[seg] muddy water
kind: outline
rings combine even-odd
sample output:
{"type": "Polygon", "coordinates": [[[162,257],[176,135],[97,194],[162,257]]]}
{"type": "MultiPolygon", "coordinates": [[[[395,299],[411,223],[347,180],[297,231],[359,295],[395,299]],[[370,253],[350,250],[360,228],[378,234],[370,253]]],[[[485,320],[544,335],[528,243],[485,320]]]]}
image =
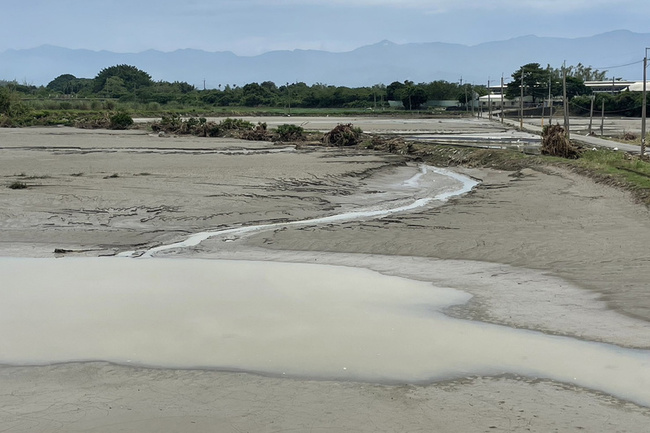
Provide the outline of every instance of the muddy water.
{"type": "Polygon", "coordinates": [[[470,296],[462,292],[362,269],[332,266],[261,262],[185,259],[136,260],[121,258],[38,259],[2,258],[0,262],[1,289],[0,320],[0,362],[11,364],[42,364],[80,360],[101,360],[163,367],[236,369],[282,375],[387,382],[416,382],[464,376],[509,373],[548,378],[595,389],[650,407],[650,353],[482,323],[449,318],[442,313],[446,306],[466,302],[470,296]]]}

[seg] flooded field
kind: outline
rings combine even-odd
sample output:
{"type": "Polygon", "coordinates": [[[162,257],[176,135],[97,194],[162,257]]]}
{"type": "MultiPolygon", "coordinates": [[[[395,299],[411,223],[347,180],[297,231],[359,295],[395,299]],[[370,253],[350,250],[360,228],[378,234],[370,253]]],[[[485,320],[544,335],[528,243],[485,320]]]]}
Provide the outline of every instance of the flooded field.
{"type": "Polygon", "coordinates": [[[298,377],[392,383],[414,383],[463,378],[468,376],[510,374],[551,379],[605,392],[646,406],[650,404],[650,353],[521,330],[445,317],[444,308],[468,301],[469,294],[356,268],[284,263],[182,259],[82,258],[78,259],[0,259],[4,301],[0,307],[0,363],[18,365],[47,364],[77,361],[108,361],[121,364],[173,368],[201,368],[257,372],[298,377]]]}
{"type": "MultiPolygon", "coordinates": [[[[439,169],[408,157],[360,149],[337,149],[191,137],[162,137],[142,131],[95,131],[66,128],[0,129],[0,180],[25,183],[22,189],[0,188],[0,427],[13,432],[91,431],[145,433],[165,431],[378,431],[485,431],[493,429],[546,432],[576,430],[645,432],[650,418],[649,380],[650,320],[647,212],[619,191],[554,167],[533,167],[513,172],[476,168],[439,169]]],[[[515,140],[521,138],[486,120],[367,118],[342,120],[360,124],[365,131],[429,138],[462,137],[515,140]]],[[[326,129],[343,119],[304,118],[306,129],[326,129]]]]}

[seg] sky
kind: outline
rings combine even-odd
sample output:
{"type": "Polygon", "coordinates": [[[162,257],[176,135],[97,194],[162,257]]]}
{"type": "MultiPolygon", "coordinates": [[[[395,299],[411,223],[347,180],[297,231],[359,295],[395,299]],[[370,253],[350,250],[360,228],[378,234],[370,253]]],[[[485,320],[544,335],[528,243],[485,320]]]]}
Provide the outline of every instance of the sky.
{"type": "Polygon", "coordinates": [[[105,50],[126,53],[134,53],[152,49],[167,51],[189,48],[211,51],[231,51],[238,55],[251,56],[274,50],[312,49],[341,52],[386,40],[397,43],[442,42],[471,45],[529,35],[576,38],[622,29],[640,33],[649,33],[650,1],[646,0],[212,0],[0,0],[0,50],[31,48],[46,44],[76,49],[105,50]]]}

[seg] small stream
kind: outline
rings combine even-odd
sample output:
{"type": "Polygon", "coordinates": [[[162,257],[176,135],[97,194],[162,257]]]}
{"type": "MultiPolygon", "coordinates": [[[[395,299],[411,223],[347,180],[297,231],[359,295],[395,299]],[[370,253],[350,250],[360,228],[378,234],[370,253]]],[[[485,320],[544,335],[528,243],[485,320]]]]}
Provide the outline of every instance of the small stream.
{"type": "Polygon", "coordinates": [[[360,220],[379,219],[393,214],[413,211],[435,202],[443,202],[452,197],[464,194],[470,191],[478,184],[476,180],[449,170],[425,165],[421,165],[416,173],[409,178],[393,186],[397,190],[407,197],[396,207],[392,199],[389,205],[380,202],[365,208],[347,211],[327,216],[289,222],[275,223],[238,227],[197,233],[181,241],[152,248],[145,251],[128,251],[120,253],[118,257],[152,257],[156,254],[165,251],[193,247],[208,239],[219,236],[232,235],[240,235],[277,229],[285,227],[336,223],[360,220]],[[441,176],[453,181],[451,185],[441,187],[436,178],[441,176]]]}

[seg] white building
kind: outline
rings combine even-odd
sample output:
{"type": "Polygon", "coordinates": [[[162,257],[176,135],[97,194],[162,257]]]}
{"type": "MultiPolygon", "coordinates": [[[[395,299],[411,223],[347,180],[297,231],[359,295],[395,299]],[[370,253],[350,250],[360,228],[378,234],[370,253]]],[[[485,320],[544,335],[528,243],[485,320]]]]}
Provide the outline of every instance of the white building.
{"type": "MultiPolygon", "coordinates": [[[[488,110],[491,104],[492,109],[501,109],[501,94],[492,94],[479,97],[479,106],[485,110],[488,110]]],[[[520,99],[519,97],[512,99],[506,98],[504,95],[503,102],[503,108],[506,109],[512,108],[516,108],[520,107],[520,99]]],[[[523,101],[525,106],[529,106],[533,103],[532,96],[524,96],[523,101]]]]}

